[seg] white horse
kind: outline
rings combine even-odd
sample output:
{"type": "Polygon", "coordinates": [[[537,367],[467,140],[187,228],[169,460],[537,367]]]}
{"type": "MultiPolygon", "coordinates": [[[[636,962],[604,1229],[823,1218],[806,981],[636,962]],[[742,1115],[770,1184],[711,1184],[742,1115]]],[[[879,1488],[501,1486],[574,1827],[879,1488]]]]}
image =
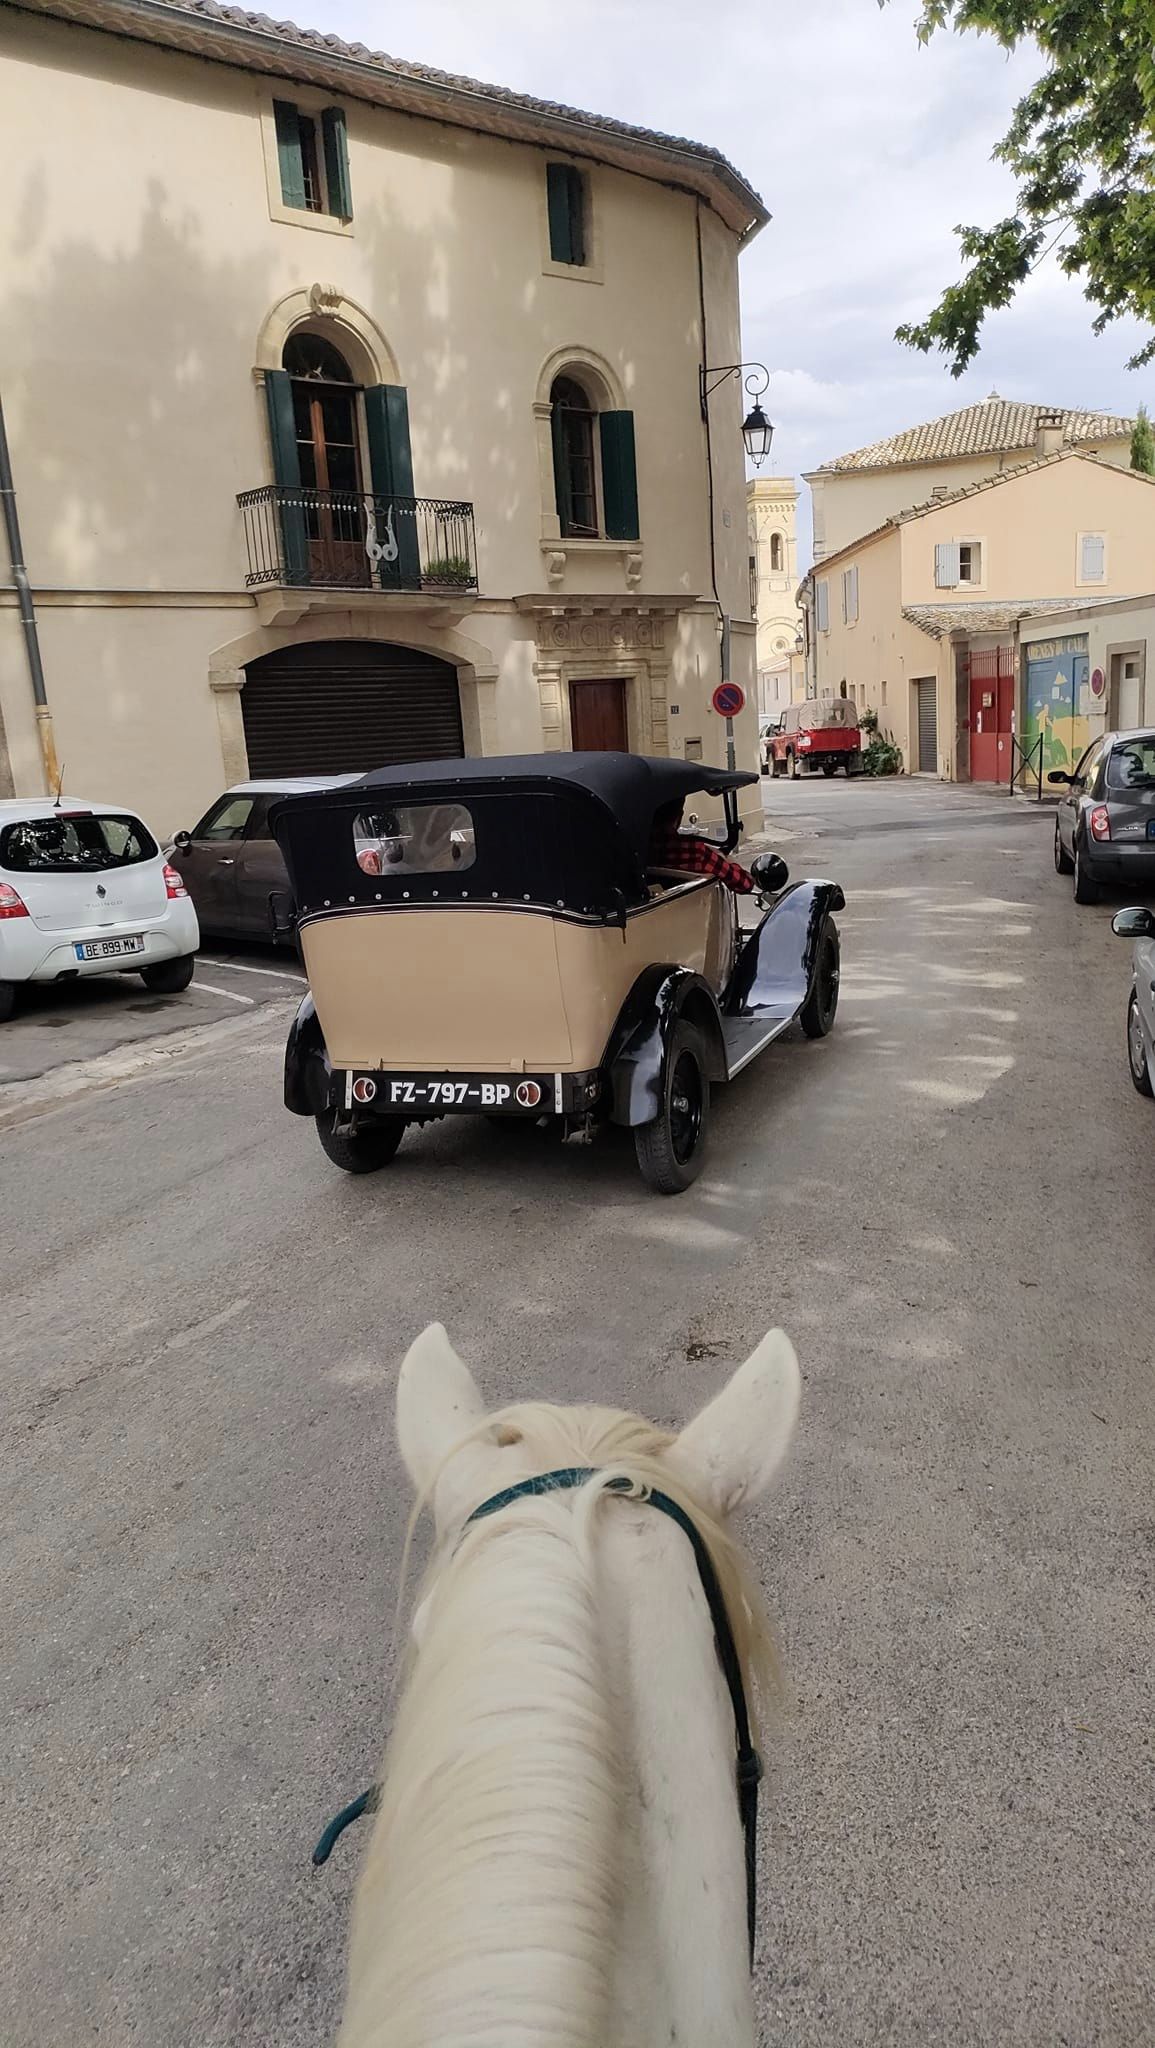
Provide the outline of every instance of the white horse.
{"type": "Polygon", "coordinates": [[[724,1525],[733,1508],[761,1493],[788,1448],[801,1389],[796,1358],[784,1334],[772,1331],[712,1403],[676,1437],[615,1410],[525,1405],[487,1415],[474,1380],[437,1324],[415,1342],[401,1369],[396,1402],[400,1448],[419,1500],[433,1507],[437,1547],[414,1621],[412,1659],[386,1759],[378,1812],[355,1900],[342,2048],[750,2048],[755,2038],[749,1974],[744,1848],[735,1787],[735,1719],[691,1542],[674,1521],[639,1496],[657,1487],[689,1514],[707,1544],[747,1673],[769,1654],[759,1604],[724,1525]],[[478,1521],[467,1520],[482,1502],[532,1476],[566,1467],[596,1467],[596,1476],[564,1491],[518,1498],[478,1521]],[[630,1480],[633,1494],[606,1490],[612,1478],[630,1480]]]}

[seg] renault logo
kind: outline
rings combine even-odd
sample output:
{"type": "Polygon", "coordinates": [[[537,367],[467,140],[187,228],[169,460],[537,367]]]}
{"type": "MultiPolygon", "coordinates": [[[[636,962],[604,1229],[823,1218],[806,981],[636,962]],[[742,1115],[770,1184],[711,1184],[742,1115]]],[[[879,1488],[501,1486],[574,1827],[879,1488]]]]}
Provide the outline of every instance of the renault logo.
{"type": "Polygon", "coordinates": [[[103,884],[98,883],[96,886],[96,893],[102,899],[106,897],[107,892],[103,884]]]}

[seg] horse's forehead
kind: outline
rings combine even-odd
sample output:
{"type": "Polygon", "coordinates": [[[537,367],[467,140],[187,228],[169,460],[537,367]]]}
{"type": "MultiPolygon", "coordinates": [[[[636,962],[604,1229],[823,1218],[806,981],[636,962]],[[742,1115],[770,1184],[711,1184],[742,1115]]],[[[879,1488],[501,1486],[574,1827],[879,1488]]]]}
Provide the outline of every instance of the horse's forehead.
{"type": "Polygon", "coordinates": [[[507,1427],[518,1431],[528,1452],[540,1447],[547,1454],[560,1439],[579,1443],[592,1452],[624,1423],[640,1423],[640,1419],[621,1409],[585,1404],[562,1405],[542,1403],[513,1404],[501,1412],[501,1420],[507,1427]]]}

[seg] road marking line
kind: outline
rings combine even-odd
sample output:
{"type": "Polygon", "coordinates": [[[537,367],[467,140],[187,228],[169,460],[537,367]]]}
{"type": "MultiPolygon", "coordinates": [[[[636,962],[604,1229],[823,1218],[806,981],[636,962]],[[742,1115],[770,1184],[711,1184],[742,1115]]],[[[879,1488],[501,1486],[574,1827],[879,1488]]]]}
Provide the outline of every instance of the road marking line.
{"type": "Polygon", "coordinates": [[[203,983],[194,978],[193,986],[203,992],[212,993],[245,1006],[256,1006],[256,999],[227,990],[215,985],[203,983]]]}
{"type": "Polygon", "coordinates": [[[297,985],[305,985],[306,976],[286,972],[282,970],[272,970],[213,957],[211,961],[212,965],[230,972],[234,971],[247,972],[290,981],[297,985]]]}

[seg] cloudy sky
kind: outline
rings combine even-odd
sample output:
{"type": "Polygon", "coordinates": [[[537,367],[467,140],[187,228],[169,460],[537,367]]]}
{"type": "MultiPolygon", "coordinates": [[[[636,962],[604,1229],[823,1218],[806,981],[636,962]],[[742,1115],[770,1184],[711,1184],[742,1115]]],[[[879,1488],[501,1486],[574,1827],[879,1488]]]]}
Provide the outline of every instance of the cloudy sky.
{"type": "Polygon", "coordinates": [[[1121,321],[1096,340],[1079,289],[1046,264],[1011,309],[988,321],[977,365],[961,379],[893,341],[898,322],[924,313],[959,269],[952,227],[960,221],[988,224],[1008,210],[1012,182],[989,158],[1016,99],[1037,73],[1037,58],[1025,51],[1010,62],[988,38],[939,36],[924,50],[914,38],[917,0],[775,0],[586,0],[582,8],[554,11],[533,0],[425,0],[414,9],[386,8],[377,0],[298,0],[297,19],[379,49],[721,147],[766,200],[774,218],[742,258],[745,353],[773,372],[768,410],[777,427],[773,467],[795,474],[878,437],[998,392],[1028,401],[1132,412],[1144,396],[1155,414],[1155,371],[1127,372],[1137,330],[1121,321]]]}

